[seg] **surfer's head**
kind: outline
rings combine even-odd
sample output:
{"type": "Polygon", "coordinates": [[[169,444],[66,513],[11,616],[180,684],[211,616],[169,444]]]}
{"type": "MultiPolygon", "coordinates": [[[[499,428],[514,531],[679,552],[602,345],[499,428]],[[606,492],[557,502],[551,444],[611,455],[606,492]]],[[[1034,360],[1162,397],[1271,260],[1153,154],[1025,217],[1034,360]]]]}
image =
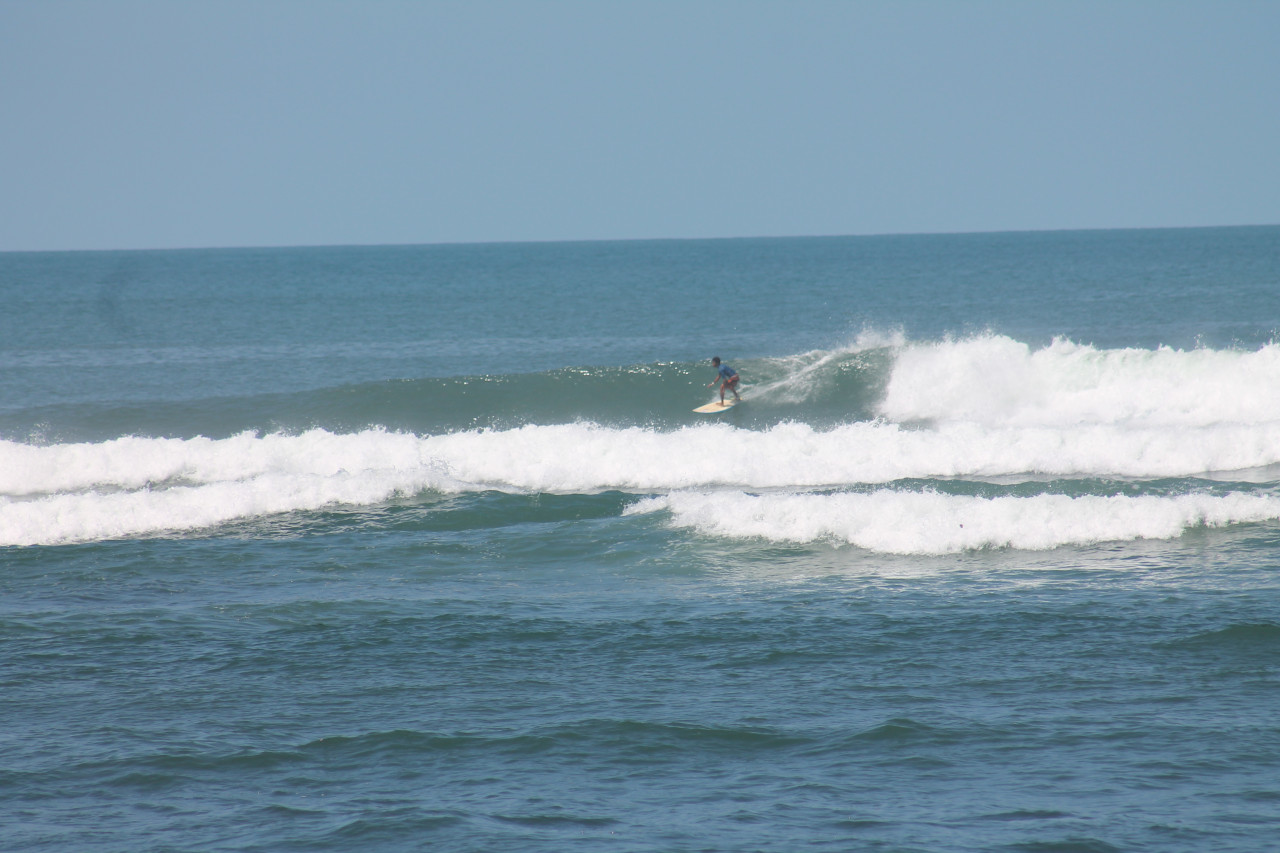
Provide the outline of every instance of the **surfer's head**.
{"type": "Polygon", "coordinates": [[[711,362],[713,366],[719,366],[722,360],[718,357],[712,357],[711,362]]]}

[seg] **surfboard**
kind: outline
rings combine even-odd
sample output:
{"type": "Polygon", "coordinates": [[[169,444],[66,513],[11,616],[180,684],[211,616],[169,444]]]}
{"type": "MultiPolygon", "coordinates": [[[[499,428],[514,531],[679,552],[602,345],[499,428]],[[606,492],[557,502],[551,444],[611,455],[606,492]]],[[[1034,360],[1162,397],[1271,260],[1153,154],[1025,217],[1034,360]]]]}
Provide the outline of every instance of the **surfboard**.
{"type": "Polygon", "coordinates": [[[739,401],[731,399],[726,399],[723,404],[718,401],[696,408],[693,411],[697,413],[717,413],[722,412],[734,407],[739,401]]]}

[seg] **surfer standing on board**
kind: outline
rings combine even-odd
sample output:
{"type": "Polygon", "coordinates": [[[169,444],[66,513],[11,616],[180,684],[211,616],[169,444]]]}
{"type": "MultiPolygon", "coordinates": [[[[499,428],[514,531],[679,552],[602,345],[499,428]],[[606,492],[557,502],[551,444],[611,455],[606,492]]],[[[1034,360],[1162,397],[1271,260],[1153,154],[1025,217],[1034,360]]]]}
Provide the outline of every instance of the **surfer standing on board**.
{"type": "Polygon", "coordinates": [[[711,359],[712,366],[718,368],[718,376],[706,387],[713,387],[717,381],[721,381],[720,394],[721,403],[723,406],[726,388],[733,393],[735,400],[740,401],[740,396],[737,391],[737,385],[740,379],[738,374],[731,366],[721,364],[721,360],[718,356],[711,359]]]}

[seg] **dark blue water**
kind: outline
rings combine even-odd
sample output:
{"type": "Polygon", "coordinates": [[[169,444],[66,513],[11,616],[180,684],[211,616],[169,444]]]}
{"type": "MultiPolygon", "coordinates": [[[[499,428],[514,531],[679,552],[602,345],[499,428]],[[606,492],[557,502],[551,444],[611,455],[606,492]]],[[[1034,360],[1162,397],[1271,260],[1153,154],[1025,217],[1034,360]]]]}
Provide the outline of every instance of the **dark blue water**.
{"type": "Polygon", "coordinates": [[[1280,228],[677,242],[0,255],[0,786],[0,822],[15,850],[1046,850],[1259,851],[1280,832],[1280,492],[1280,228]],[[708,419],[690,410],[711,398],[711,354],[742,372],[744,406],[708,419]]]}

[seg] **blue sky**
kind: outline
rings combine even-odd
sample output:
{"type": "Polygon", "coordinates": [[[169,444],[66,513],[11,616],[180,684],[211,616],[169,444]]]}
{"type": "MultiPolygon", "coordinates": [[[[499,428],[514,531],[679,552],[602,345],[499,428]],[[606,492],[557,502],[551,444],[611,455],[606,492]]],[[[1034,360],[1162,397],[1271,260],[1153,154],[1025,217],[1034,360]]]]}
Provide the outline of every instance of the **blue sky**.
{"type": "Polygon", "coordinates": [[[1280,223],[1280,2],[1225,0],[790,2],[561,2],[431,2],[0,0],[0,250],[87,249],[864,234],[1280,223]]]}

